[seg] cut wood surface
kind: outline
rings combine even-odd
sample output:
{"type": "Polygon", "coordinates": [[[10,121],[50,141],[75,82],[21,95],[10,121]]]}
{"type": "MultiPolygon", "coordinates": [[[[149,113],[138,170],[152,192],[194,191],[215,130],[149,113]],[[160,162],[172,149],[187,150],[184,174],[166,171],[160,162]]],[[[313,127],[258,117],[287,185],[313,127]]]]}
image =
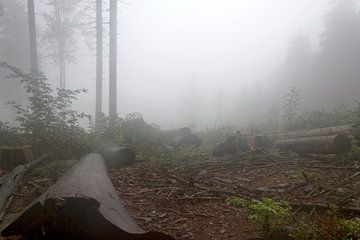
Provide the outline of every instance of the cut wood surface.
{"type": "Polygon", "coordinates": [[[282,136],[284,138],[301,138],[316,137],[332,135],[352,135],[356,137],[360,137],[360,128],[358,127],[354,127],[351,125],[343,125],[345,126],[330,127],[313,129],[309,130],[291,132],[287,133],[282,136]]]}
{"type": "Polygon", "coordinates": [[[83,158],[52,186],[10,222],[4,226],[1,232],[3,236],[16,236],[20,235],[27,239],[119,239],[174,239],[158,232],[144,232],[135,222],[128,213],[122,204],[113,185],[108,177],[104,162],[102,158],[99,154],[89,154],[83,158]]]}
{"type": "Polygon", "coordinates": [[[43,155],[43,156],[27,164],[18,166],[11,172],[0,179],[2,179],[1,183],[0,192],[0,220],[1,220],[4,214],[7,207],[10,203],[12,198],[16,191],[18,185],[19,185],[20,181],[26,172],[27,172],[43,161],[49,155],[43,155]]]}
{"type": "Polygon", "coordinates": [[[343,154],[349,152],[351,147],[351,140],[347,136],[343,135],[333,135],[329,136],[325,136],[306,138],[295,138],[279,140],[274,143],[276,147],[286,150],[288,150],[300,153],[307,153],[330,154],[343,154]]]}

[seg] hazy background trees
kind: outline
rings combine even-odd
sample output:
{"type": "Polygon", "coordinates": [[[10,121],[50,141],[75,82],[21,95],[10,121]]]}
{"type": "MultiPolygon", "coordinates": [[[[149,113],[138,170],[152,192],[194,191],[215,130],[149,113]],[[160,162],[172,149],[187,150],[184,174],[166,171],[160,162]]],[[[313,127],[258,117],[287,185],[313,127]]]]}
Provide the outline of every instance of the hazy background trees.
{"type": "MultiPolygon", "coordinates": [[[[113,57],[118,53],[116,68],[119,76],[116,87],[109,88],[118,92],[116,110],[123,116],[130,112],[141,112],[144,117],[165,127],[175,127],[187,124],[202,128],[229,124],[254,128],[279,129],[284,122],[283,96],[293,85],[301,91],[295,125],[299,119],[312,118],[324,119],[327,112],[345,113],[356,106],[355,101],[360,99],[360,36],[359,3],[354,0],[331,1],[329,5],[312,1],[297,2],[278,0],[266,2],[258,0],[241,2],[227,1],[224,5],[212,0],[202,3],[196,1],[170,2],[158,0],[152,2],[138,1],[119,2],[118,14],[118,50],[110,51],[113,57]],[[299,8],[297,13],[291,5],[295,5],[299,8]],[[281,3],[284,8],[274,9],[281,3]]],[[[41,68],[49,78],[52,87],[88,88],[88,94],[83,96],[75,107],[94,116],[96,105],[99,117],[102,111],[108,116],[109,80],[109,0],[102,0],[103,22],[96,27],[96,3],[82,0],[46,0],[36,2],[36,20],[41,68]],[[103,39],[103,49],[97,50],[97,58],[93,47],[88,49],[88,43],[96,43],[103,39]],[[104,102],[95,104],[96,94],[103,97],[104,102]],[[102,37],[96,37],[96,29],[103,30],[102,37]]],[[[30,71],[28,26],[26,0],[2,0],[3,13],[0,17],[0,60],[16,66],[26,71],[30,71]]],[[[18,81],[6,79],[3,71],[0,80],[1,101],[26,99],[18,81]]],[[[1,114],[1,120],[11,120],[7,114],[1,114]]],[[[4,103],[0,108],[8,108],[4,103]]]]}
{"type": "Polygon", "coordinates": [[[59,69],[59,84],[60,88],[65,88],[66,84],[66,65],[69,63],[76,63],[76,57],[75,53],[77,49],[78,36],[77,35],[81,26],[82,12],[80,8],[81,6],[81,0],[47,0],[46,3],[49,9],[49,10],[43,13],[44,18],[46,25],[46,29],[43,35],[43,40],[47,45],[48,56],[52,59],[59,69]]]}

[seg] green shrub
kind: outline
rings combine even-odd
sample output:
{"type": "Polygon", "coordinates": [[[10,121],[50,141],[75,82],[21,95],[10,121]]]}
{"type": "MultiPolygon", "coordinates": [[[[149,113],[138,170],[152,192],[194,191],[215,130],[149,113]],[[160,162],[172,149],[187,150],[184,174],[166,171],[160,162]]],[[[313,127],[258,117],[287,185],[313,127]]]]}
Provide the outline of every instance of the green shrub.
{"type": "Polygon", "coordinates": [[[338,223],[338,228],[343,232],[343,236],[339,240],[356,240],[360,239],[360,220],[356,220],[352,219],[348,220],[344,219],[340,219],[338,223]]]}
{"type": "Polygon", "coordinates": [[[19,134],[31,144],[36,152],[40,154],[45,153],[52,153],[55,158],[69,158],[81,156],[91,148],[88,142],[88,133],[79,125],[79,120],[89,116],[71,109],[73,101],[77,99],[78,94],[86,91],[83,89],[77,90],[59,89],[54,93],[49,84],[47,79],[44,75],[40,74],[35,78],[31,77],[31,74],[26,74],[17,68],[4,63],[0,63],[0,67],[8,69],[12,74],[8,77],[21,79],[28,95],[28,105],[22,105],[15,102],[10,102],[16,112],[17,118],[14,120],[20,124],[17,130],[17,134],[19,134]]]}
{"type": "Polygon", "coordinates": [[[228,204],[238,208],[247,207],[249,203],[249,201],[247,199],[239,197],[230,197],[226,199],[226,201],[228,204]]]}
{"type": "Polygon", "coordinates": [[[269,238],[270,231],[272,226],[279,223],[286,217],[290,216],[292,211],[291,207],[285,202],[277,202],[268,198],[266,198],[261,201],[257,200],[252,200],[249,206],[251,210],[251,214],[250,214],[249,218],[257,222],[262,225],[263,229],[263,233],[265,238],[269,238]]]}

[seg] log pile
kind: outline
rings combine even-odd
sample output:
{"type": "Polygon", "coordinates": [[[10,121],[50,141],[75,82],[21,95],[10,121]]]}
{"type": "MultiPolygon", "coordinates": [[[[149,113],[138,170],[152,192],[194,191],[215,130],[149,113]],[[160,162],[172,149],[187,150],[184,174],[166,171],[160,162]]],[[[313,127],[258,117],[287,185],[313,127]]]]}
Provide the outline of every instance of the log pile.
{"type": "Polygon", "coordinates": [[[88,239],[92,240],[99,239],[143,239],[164,240],[173,238],[157,232],[144,232],[129,215],[119,199],[118,195],[107,174],[104,162],[101,156],[97,154],[89,154],[80,161],[60,179],[22,212],[1,229],[1,236],[21,236],[27,239],[88,239]]]}

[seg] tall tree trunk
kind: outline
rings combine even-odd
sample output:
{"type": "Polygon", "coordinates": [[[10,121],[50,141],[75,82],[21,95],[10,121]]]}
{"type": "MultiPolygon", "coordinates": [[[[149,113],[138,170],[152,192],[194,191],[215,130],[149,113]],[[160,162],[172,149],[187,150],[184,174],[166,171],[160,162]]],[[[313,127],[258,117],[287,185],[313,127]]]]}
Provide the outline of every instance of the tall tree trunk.
{"type": "Polygon", "coordinates": [[[110,60],[109,67],[110,65],[109,72],[109,124],[110,128],[114,128],[116,126],[117,110],[117,69],[116,71],[117,63],[117,0],[110,0],[110,45],[109,54],[110,60]]]}
{"type": "Polygon", "coordinates": [[[36,38],[36,32],[35,17],[34,0],[27,0],[28,10],[28,15],[29,35],[30,48],[31,64],[31,69],[32,77],[38,76],[37,75],[39,70],[38,67],[37,47],[36,38]]]}
{"type": "Polygon", "coordinates": [[[95,127],[97,131],[99,128],[99,123],[101,119],[102,115],[102,92],[103,62],[102,63],[103,55],[103,47],[102,34],[103,36],[102,25],[103,22],[102,17],[102,0],[96,0],[96,106],[95,123],[95,127]]]}

